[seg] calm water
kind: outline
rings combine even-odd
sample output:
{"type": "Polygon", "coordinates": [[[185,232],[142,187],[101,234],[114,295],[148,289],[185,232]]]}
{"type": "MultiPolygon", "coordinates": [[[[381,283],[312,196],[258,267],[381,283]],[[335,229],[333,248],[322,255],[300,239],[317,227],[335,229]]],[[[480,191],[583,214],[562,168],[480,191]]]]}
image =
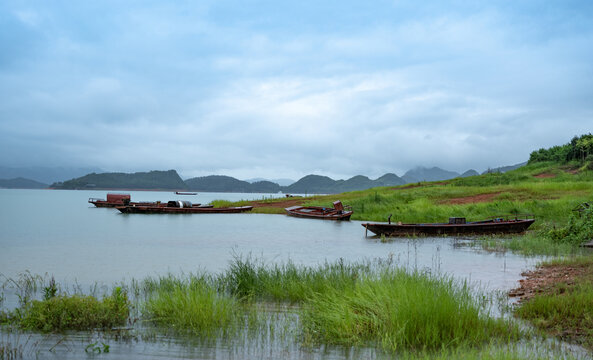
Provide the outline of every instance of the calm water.
{"type": "MultiPolygon", "coordinates": [[[[78,284],[85,286],[97,283],[110,286],[116,282],[169,273],[192,272],[200,270],[218,272],[226,268],[233,255],[251,255],[269,262],[284,262],[289,259],[296,263],[310,265],[341,259],[352,261],[392,256],[397,264],[411,268],[430,269],[462,279],[468,279],[489,291],[506,290],[516,287],[521,272],[533,266],[537,260],[510,254],[495,254],[460,246],[464,240],[450,238],[398,239],[384,244],[375,238],[367,238],[359,222],[331,222],[293,218],[281,215],[245,214],[158,215],[120,214],[116,209],[96,208],[87,202],[89,197],[105,198],[106,191],[0,190],[0,274],[10,278],[24,272],[53,275],[60,284],[78,284]]],[[[173,339],[168,342],[125,344],[112,344],[111,358],[120,352],[125,357],[239,358],[268,357],[248,352],[254,344],[232,349],[228,344],[216,344],[207,346],[183,345],[183,341],[173,339]]],[[[170,192],[131,192],[133,201],[146,201],[182,199],[206,204],[214,199],[259,199],[272,196],[259,194],[200,193],[196,196],[178,196],[170,192]]],[[[296,358],[347,358],[360,355],[348,351],[316,350],[301,352],[291,348],[287,351],[296,358]]],[[[281,345],[274,353],[277,358],[284,351],[281,345]]],[[[266,345],[260,352],[273,352],[266,345]]]]}

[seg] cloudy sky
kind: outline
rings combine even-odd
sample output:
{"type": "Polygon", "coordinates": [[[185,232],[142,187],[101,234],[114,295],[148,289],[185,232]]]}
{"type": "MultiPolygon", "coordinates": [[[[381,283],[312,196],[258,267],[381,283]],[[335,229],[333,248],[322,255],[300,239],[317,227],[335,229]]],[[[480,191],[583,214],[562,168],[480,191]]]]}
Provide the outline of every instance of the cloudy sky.
{"type": "Polygon", "coordinates": [[[344,179],[359,173],[375,178],[389,171],[401,175],[413,166],[436,166],[461,172],[471,168],[478,170],[524,162],[532,150],[566,143],[575,135],[593,132],[593,1],[490,1],[488,7],[477,1],[223,1],[5,1],[0,2],[0,166],[75,166],[98,167],[108,171],[136,171],[177,169],[183,177],[223,174],[243,178],[296,178],[313,173],[344,179]]]}

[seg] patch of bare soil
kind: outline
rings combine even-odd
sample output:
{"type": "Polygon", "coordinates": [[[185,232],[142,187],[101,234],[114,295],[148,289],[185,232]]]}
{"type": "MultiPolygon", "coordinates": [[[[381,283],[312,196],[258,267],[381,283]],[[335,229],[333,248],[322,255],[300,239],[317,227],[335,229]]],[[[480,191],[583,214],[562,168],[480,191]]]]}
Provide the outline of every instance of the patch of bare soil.
{"type": "Polygon", "coordinates": [[[445,200],[441,203],[446,204],[452,204],[456,205],[461,204],[466,204],[486,202],[492,201],[493,198],[500,194],[500,192],[495,192],[497,193],[492,193],[475,195],[471,196],[455,198],[445,200]]]}
{"type": "Polygon", "coordinates": [[[550,173],[541,173],[533,176],[536,178],[555,178],[556,176],[556,174],[550,173]]]}
{"type": "Polygon", "coordinates": [[[512,290],[508,293],[509,297],[516,297],[521,302],[528,300],[538,294],[550,292],[555,285],[559,283],[564,283],[568,285],[574,284],[574,279],[588,274],[590,271],[587,267],[581,266],[572,266],[560,264],[558,265],[548,265],[540,267],[532,271],[528,271],[520,274],[526,278],[519,280],[520,286],[512,290]]]}

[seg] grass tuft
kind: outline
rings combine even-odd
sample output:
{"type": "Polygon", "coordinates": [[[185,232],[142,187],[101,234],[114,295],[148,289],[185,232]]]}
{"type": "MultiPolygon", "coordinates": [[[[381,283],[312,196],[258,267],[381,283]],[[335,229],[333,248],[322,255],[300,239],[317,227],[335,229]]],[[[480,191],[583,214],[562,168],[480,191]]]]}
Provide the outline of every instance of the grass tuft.
{"type": "Polygon", "coordinates": [[[387,351],[438,349],[443,347],[452,348],[464,345],[476,346],[495,338],[502,339],[517,339],[522,335],[517,327],[507,320],[490,318],[479,300],[472,296],[469,288],[465,285],[458,285],[450,279],[437,278],[429,274],[417,272],[409,273],[403,270],[389,270],[360,280],[355,287],[316,294],[305,304],[303,316],[303,325],[305,337],[316,343],[320,342],[345,345],[358,345],[376,341],[387,351]]]}

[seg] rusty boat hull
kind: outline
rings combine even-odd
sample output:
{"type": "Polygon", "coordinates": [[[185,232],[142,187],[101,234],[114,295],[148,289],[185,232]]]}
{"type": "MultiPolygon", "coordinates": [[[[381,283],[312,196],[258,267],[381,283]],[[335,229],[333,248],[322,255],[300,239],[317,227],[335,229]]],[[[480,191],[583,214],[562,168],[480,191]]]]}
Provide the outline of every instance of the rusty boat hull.
{"type": "Polygon", "coordinates": [[[368,223],[360,224],[367,230],[377,235],[392,236],[434,236],[457,235],[483,235],[504,234],[521,233],[527,230],[536,219],[521,219],[505,220],[493,219],[483,221],[469,222],[461,224],[449,223],[404,224],[368,223]]]}
{"type": "Polygon", "coordinates": [[[293,206],[285,209],[287,215],[295,217],[329,220],[346,221],[350,220],[350,218],[353,212],[344,210],[344,207],[340,201],[336,201],[333,203],[334,207],[333,208],[329,208],[313,206],[293,206]]]}
{"type": "Polygon", "coordinates": [[[253,207],[251,206],[232,207],[222,208],[216,208],[211,205],[205,205],[185,207],[152,206],[132,205],[126,206],[117,206],[116,209],[125,214],[200,214],[223,213],[241,213],[251,211],[253,207]]]}

